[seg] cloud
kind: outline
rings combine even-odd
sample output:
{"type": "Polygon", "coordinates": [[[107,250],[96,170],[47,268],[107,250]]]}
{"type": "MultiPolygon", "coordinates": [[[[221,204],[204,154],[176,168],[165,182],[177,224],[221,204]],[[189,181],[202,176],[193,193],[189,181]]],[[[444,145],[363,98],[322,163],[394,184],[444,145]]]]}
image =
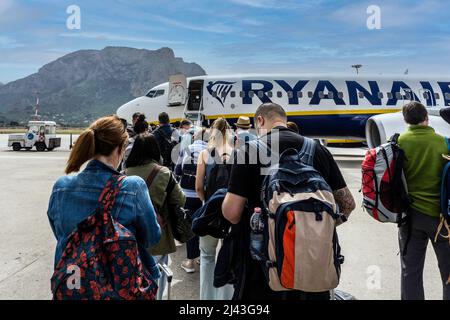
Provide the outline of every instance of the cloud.
{"type": "Polygon", "coordinates": [[[182,41],[174,41],[144,37],[136,37],[123,35],[103,33],[91,32],[74,32],[72,33],[62,33],[58,35],[61,37],[74,38],[95,39],[100,40],[115,41],[136,42],[147,43],[170,44],[182,44],[182,41]]]}
{"type": "Polygon", "coordinates": [[[274,8],[272,7],[276,6],[276,1],[270,0],[232,0],[230,1],[236,4],[248,6],[258,8],[274,8]]]}
{"type": "Polygon", "coordinates": [[[213,33],[224,34],[231,33],[236,31],[234,28],[223,24],[217,23],[206,25],[202,25],[183,22],[182,21],[169,18],[159,15],[153,15],[152,13],[151,17],[155,20],[163,23],[167,25],[179,28],[191,30],[196,31],[213,33]]]}
{"type": "Polygon", "coordinates": [[[309,7],[320,4],[324,0],[304,0],[300,1],[290,0],[228,0],[231,2],[238,5],[247,6],[255,8],[268,9],[294,9],[302,7],[309,7]]]}
{"type": "Polygon", "coordinates": [[[11,49],[23,47],[24,45],[20,43],[14,39],[4,36],[0,36],[0,48],[5,49],[11,49]]]}
{"type": "Polygon", "coordinates": [[[240,19],[239,22],[244,25],[253,26],[258,27],[264,25],[265,23],[264,21],[250,18],[242,18],[244,19],[240,19]]]}

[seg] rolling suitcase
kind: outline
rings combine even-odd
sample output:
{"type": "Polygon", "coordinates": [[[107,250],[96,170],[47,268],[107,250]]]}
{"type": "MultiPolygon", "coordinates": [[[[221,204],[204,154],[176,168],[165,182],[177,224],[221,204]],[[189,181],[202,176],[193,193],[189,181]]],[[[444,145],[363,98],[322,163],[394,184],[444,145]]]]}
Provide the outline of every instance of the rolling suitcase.
{"type": "Polygon", "coordinates": [[[358,300],[354,296],[346,292],[339,290],[333,289],[335,290],[331,290],[331,296],[330,300],[358,300]]]}
{"type": "Polygon", "coordinates": [[[163,263],[158,263],[158,267],[161,273],[163,273],[166,275],[167,283],[167,300],[170,300],[171,298],[171,288],[173,277],[173,271],[169,268],[167,264],[163,263]]]}

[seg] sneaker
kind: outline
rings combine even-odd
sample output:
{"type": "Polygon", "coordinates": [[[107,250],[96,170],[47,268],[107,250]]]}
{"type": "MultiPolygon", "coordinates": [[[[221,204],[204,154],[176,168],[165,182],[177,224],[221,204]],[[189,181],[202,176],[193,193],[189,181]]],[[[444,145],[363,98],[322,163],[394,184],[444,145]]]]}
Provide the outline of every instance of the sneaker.
{"type": "Polygon", "coordinates": [[[181,266],[183,270],[184,270],[188,273],[194,273],[195,271],[194,262],[195,261],[190,259],[186,259],[182,262],[181,266]]]}
{"type": "Polygon", "coordinates": [[[194,259],[196,264],[199,265],[200,265],[200,257],[194,259]]]}

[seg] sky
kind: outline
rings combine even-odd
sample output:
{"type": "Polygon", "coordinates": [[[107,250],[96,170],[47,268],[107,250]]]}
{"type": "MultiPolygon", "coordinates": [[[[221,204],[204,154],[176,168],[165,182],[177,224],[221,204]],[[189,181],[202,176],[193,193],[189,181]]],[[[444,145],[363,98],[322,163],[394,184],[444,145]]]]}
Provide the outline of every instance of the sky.
{"type": "Polygon", "coordinates": [[[38,71],[40,67],[68,53],[83,49],[101,49],[107,46],[123,46],[150,49],[169,47],[186,61],[199,63],[209,74],[260,73],[353,73],[352,64],[363,64],[361,72],[368,74],[403,74],[407,68],[410,74],[444,74],[450,72],[450,2],[437,0],[356,1],[342,0],[156,0],[68,0],[0,0],[0,82],[6,83],[29,75],[38,71]],[[80,29],[68,29],[66,22],[70,15],[66,11],[71,4],[80,7],[80,29]],[[366,11],[370,5],[376,5],[380,10],[380,29],[369,29],[366,22],[373,14],[366,11]]]}

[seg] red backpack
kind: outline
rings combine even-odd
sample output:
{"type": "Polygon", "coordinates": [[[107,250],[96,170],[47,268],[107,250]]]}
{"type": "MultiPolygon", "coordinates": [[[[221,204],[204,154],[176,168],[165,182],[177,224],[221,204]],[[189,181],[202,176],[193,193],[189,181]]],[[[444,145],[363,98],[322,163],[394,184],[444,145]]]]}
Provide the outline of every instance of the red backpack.
{"type": "Polygon", "coordinates": [[[362,183],[363,205],[367,212],[376,220],[382,222],[386,222],[397,223],[399,226],[405,222],[410,203],[406,182],[403,170],[403,165],[405,160],[405,154],[398,144],[398,133],[391,138],[389,142],[378,147],[367,151],[365,158],[362,164],[362,183]]]}
{"type": "Polygon", "coordinates": [[[154,300],[157,290],[157,286],[140,260],[136,238],[133,234],[112,217],[111,212],[125,176],[113,175],[108,181],[100,196],[98,206],[93,214],[81,222],[69,237],[61,258],[56,267],[51,280],[51,287],[54,300],[107,300],[114,299],[137,300],[154,300]],[[78,286],[71,282],[74,276],[78,276],[78,286]],[[79,271],[73,273],[74,269],[79,271]]]}

